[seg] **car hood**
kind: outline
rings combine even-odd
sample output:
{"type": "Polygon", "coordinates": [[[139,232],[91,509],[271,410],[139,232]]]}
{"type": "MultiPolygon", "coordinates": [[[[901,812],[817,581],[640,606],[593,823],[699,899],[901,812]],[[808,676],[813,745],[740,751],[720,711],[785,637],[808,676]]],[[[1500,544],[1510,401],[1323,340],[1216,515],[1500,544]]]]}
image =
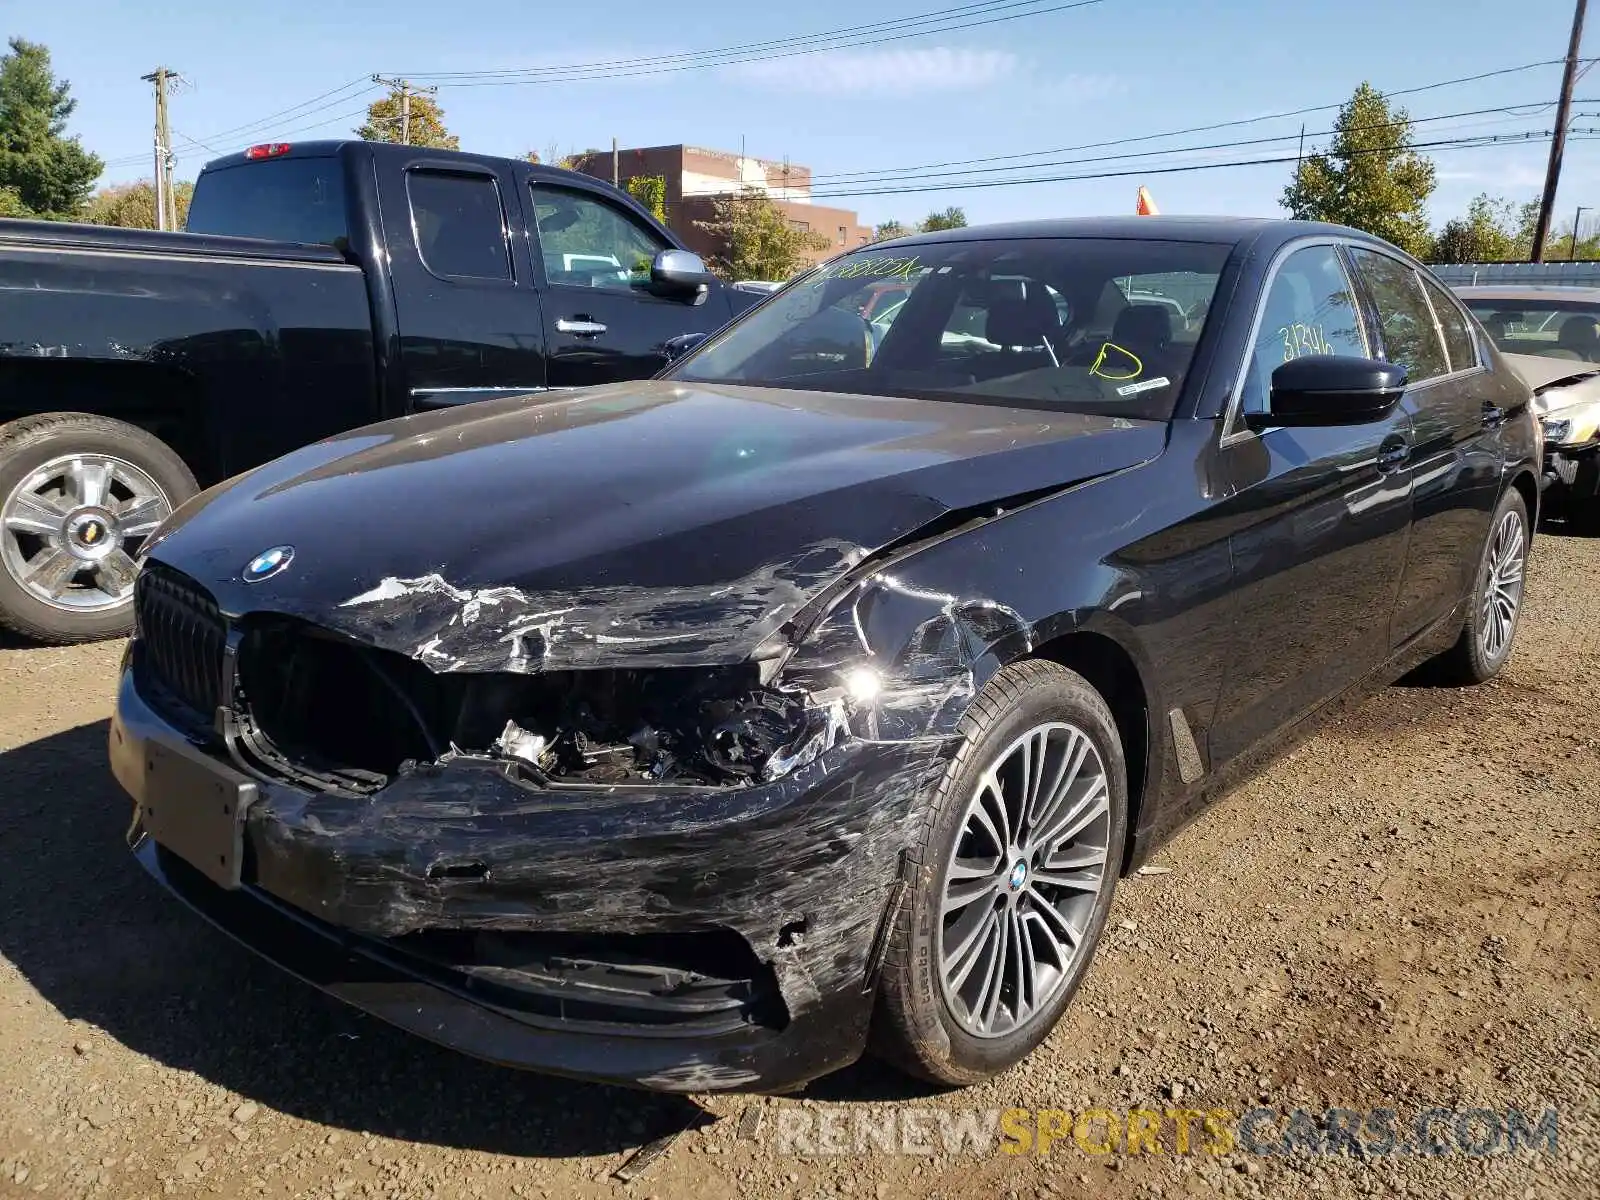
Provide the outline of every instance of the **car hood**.
{"type": "Polygon", "coordinates": [[[1580,379],[1600,373],[1600,364],[1538,355],[1507,353],[1502,356],[1516,373],[1530,388],[1537,391],[1557,382],[1580,379]]]}
{"type": "MultiPolygon", "coordinates": [[[[199,579],[232,617],[264,612],[304,617],[358,640],[413,656],[436,671],[721,664],[742,661],[811,598],[878,549],[914,535],[953,513],[1058,489],[1153,459],[1166,444],[1164,423],[990,405],[649,381],[577,392],[521,396],[387,422],[314,444],[209,491],[184,506],[161,533],[149,556],[199,579]],[[246,564],[274,547],[293,547],[286,566],[256,583],[243,580],[246,564]]],[[[975,560],[974,574],[1002,569],[975,560]]]]}

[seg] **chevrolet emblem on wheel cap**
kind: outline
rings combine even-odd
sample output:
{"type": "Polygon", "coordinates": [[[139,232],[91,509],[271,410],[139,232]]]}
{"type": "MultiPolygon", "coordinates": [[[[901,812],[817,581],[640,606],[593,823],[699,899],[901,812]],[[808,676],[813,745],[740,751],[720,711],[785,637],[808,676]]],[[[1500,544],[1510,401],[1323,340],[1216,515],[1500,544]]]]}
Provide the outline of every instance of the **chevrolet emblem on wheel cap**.
{"type": "Polygon", "coordinates": [[[294,556],[293,546],[284,545],[268,549],[250,561],[243,571],[243,580],[248,583],[258,583],[276,575],[288,567],[294,556]]]}

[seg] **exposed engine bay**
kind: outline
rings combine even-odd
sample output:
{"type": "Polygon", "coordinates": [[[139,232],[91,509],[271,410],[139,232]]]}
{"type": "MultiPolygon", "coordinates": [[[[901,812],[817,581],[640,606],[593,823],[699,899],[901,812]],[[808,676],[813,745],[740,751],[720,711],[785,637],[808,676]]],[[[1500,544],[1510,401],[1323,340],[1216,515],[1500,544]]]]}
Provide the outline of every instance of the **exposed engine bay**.
{"type": "Polygon", "coordinates": [[[276,619],[252,625],[240,650],[236,713],[242,747],[265,767],[338,790],[368,793],[418,765],[465,755],[498,757],[515,764],[535,784],[677,784],[732,787],[771,781],[805,764],[845,736],[843,700],[819,706],[806,693],[759,684],[755,667],[586,670],[537,674],[491,673],[436,674],[411,658],[351,642],[299,620],[276,619]]]}

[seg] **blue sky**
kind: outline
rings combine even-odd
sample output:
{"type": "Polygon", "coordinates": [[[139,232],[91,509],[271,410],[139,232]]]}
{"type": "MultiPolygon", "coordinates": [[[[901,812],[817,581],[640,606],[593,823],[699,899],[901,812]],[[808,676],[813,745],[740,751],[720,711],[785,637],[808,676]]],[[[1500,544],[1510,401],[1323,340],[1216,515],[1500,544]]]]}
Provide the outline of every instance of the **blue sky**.
{"type": "MultiPolygon", "coordinates": [[[[867,222],[918,219],[932,209],[958,203],[979,221],[1132,211],[1138,184],[1147,184],[1164,212],[1274,215],[1290,167],[1282,165],[912,193],[896,182],[862,183],[862,173],[1115,141],[1343,100],[1362,79],[1390,91],[1563,56],[1570,27],[1572,0],[1523,0],[1512,10],[1474,0],[1351,0],[1332,6],[1241,1],[1105,0],[1090,7],[871,45],[865,34],[828,53],[609,80],[442,88],[438,97],[464,148],[508,155],[534,149],[685,142],[807,164],[818,175],[817,194],[889,189],[899,194],[842,196],[829,202],[856,208],[867,222]]],[[[890,0],[875,8],[834,0],[789,7],[710,0],[681,9],[634,0],[585,5],[518,5],[499,0],[284,0],[274,5],[195,0],[80,0],[78,4],[14,6],[4,32],[46,43],[80,103],[70,130],[109,162],[108,181],[148,176],[152,101],[141,75],[164,63],[193,81],[171,101],[181,176],[191,177],[210,156],[270,137],[339,136],[359,122],[359,84],[257,131],[230,132],[376,72],[410,75],[617,61],[751,43],[931,12],[960,0],[890,0]]],[[[1547,145],[1500,146],[1437,152],[1440,185],[1431,206],[1440,221],[1484,190],[1521,202],[1538,194],[1547,145]]],[[[1554,101],[1561,68],[1546,67],[1404,98],[1414,118],[1554,101]]],[[[1286,141],[1210,152],[1216,158],[1293,154],[1302,119],[1314,146],[1331,126],[1332,111],[1122,148],[1171,149],[1227,140],[1286,137],[1286,141]]],[[[1549,129],[1551,106],[1426,122],[1418,140],[1549,129]]],[[[1571,144],[1557,214],[1565,222],[1577,205],[1600,205],[1600,140],[1571,144]]],[[[1600,70],[1578,86],[1579,104],[1575,124],[1600,129],[1600,70]]],[[[1125,162],[1040,167],[1036,174],[1074,174],[1147,165],[1125,162]]],[[[1114,147],[1042,157],[1078,159],[1116,153],[1114,147]]]]}

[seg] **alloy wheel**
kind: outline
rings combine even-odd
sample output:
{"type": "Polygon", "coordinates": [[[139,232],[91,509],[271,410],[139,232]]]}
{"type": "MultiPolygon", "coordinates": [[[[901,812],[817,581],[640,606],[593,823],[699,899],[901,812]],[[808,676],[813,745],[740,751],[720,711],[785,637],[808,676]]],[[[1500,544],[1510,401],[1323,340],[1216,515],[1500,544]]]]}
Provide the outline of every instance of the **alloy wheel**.
{"type": "Polygon", "coordinates": [[[989,1039],[1012,1034],[1049,1009],[1072,973],[1107,876],[1111,823],[1109,787],[1104,762],[1090,737],[1075,725],[1054,721],[1030,728],[997,755],[972,794],[946,869],[938,941],[942,994],[951,1014],[969,1034],[989,1039]]]}
{"type": "Polygon", "coordinates": [[[124,604],[131,595],[137,571],[135,560],[139,547],[173,510],[165,493],[146,471],[118,457],[100,454],[72,454],[47,461],[18,484],[0,507],[0,563],[31,595],[58,610],[80,612],[104,610],[124,604]]]}
{"type": "Polygon", "coordinates": [[[1524,588],[1527,540],[1522,518],[1517,511],[1505,512],[1494,533],[1487,560],[1480,604],[1479,636],[1482,653],[1489,662],[1498,662],[1509,649],[1524,588]]]}

